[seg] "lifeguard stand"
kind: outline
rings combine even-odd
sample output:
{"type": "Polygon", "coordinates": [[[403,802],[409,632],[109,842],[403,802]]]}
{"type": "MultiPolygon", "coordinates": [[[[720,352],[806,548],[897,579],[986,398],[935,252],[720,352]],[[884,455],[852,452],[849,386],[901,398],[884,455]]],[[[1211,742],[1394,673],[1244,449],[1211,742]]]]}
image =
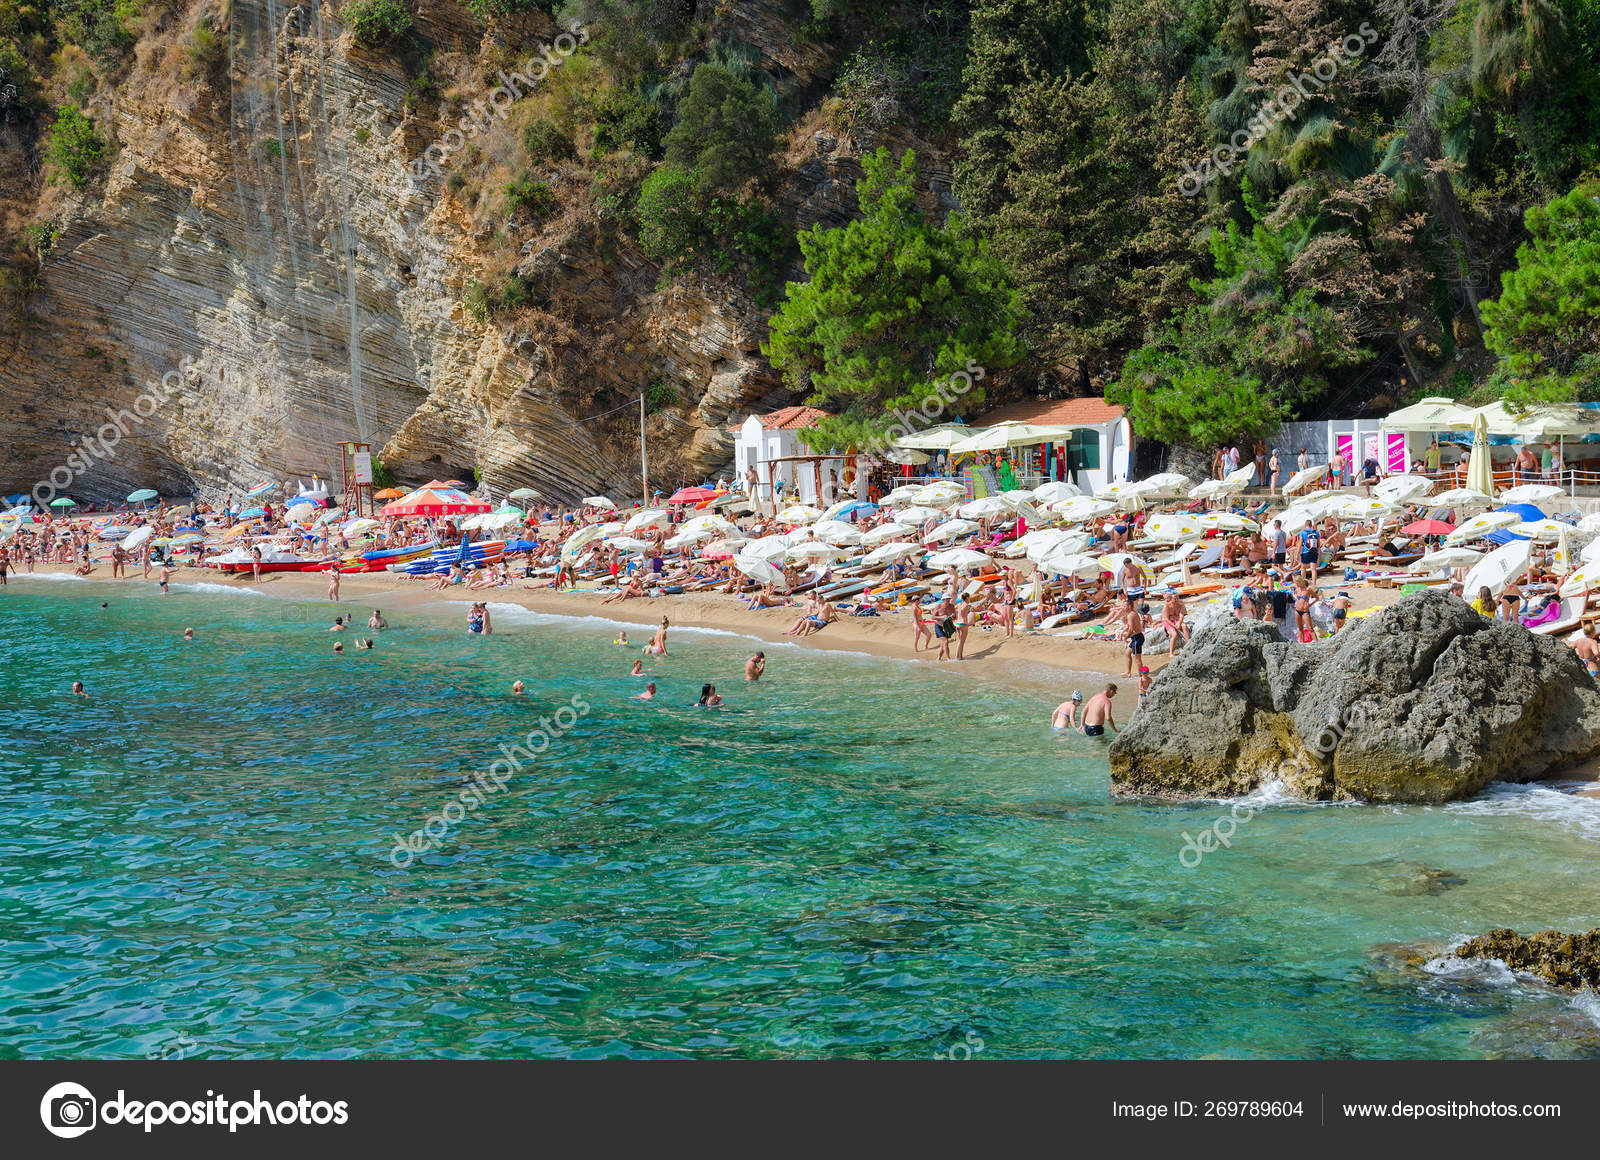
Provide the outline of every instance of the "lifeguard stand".
{"type": "Polygon", "coordinates": [[[341,490],[348,514],[356,516],[371,516],[375,514],[375,505],[372,497],[373,481],[370,444],[362,442],[339,442],[342,483],[341,490]]]}

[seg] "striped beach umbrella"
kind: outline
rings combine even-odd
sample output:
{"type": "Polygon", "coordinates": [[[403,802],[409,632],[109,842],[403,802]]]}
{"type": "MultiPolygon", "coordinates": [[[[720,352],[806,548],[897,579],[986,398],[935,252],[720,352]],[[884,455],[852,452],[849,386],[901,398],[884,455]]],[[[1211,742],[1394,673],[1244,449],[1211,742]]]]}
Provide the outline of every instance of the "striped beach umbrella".
{"type": "Polygon", "coordinates": [[[254,499],[265,495],[276,489],[278,485],[272,482],[267,482],[258,485],[245,492],[245,499],[254,499]]]}

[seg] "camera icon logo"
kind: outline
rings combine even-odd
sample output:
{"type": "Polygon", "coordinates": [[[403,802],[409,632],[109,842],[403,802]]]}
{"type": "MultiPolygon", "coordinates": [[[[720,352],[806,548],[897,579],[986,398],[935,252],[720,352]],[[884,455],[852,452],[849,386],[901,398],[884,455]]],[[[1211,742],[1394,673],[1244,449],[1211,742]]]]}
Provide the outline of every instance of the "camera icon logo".
{"type": "Polygon", "coordinates": [[[97,1100],[84,1086],[70,1082],[54,1084],[45,1094],[40,1105],[41,1119],[46,1129],[54,1135],[63,1138],[75,1138],[94,1128],[97,1122],[97,1100]]]}

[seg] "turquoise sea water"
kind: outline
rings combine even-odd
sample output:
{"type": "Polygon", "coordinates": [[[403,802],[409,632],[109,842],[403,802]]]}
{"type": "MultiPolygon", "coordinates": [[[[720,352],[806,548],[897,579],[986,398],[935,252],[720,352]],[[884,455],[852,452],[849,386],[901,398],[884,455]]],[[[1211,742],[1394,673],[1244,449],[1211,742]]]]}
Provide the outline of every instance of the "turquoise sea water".
{"type": "Polygon", "coordinates": [[[1546,788],[1501,788],[1480,801],[1440,808],[1305,806],[1258,795],[1224,848],[1185,868],[1182,840],[1229,814],[1226,803],[1163,807],[1110,800],[1102,743],[1047,729],[1059,692],[1000,688],[911,665],[767,645],[769,676],[752,688],[738,677],[752,641],[675,629],[654,705],[628,701],[643,683],[623,675],[637,652],[612,645],[613,627],[500,609],[492,638],[466,635],[463,608],[398,614],[373,653],[331,655],[331,608],[236,594],[20,577],[0,595],[0,700],[0,1057],[338,1057],[747,1056],[1402,1057],[1600,1054],[1600,1029],[1587,1004],[1489,971],[1419,970],[1386,944],[1447,941],[1494,926],[1591,928],[1600,905],[1593,867],[1600,801],[1546,788]],[[402,869],[395,844],[442,810],[544,717],[559,737],[402,869]],[[690,708],[706,679],[728,698],[720,712],[690,708]],[[85,680],[91,700],[66,696],[71,680],[85,680]]]}

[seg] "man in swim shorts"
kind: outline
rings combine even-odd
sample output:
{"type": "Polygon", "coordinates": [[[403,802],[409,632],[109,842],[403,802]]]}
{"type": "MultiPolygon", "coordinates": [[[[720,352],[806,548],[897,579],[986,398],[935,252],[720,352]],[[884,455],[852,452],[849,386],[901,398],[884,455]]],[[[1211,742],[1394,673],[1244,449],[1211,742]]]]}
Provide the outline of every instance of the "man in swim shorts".
{"type": "Polygon", "coordinates": [[[1085,706],[1083,716],[1083,731],[1086,736],[1095,737],[1103,735],[1107,724],[1115,732],[1120,732],[1113,719],[1112,700],[1117,691],[1116,684],[1108,684],[1102,692],[1094,695],[1085,706]]]}
{"type": "Polygon", "coordinates": [[[1145,621],[1133,595],[1128,595],[1125,616],[1127,639],[1127,670],[1124,676],[1132,676],[1135,657],[1141,657],[1145,636],[1145,621]]]}
{"type": "Polygon", "coordinates": [[[1600,639],[1596,639],[1600,631],[1593,622],[1583,628],[1583,633],[1572,645],[1575,652],[1584,663],[1592,678],[1600,679],[1600,639]]]}

